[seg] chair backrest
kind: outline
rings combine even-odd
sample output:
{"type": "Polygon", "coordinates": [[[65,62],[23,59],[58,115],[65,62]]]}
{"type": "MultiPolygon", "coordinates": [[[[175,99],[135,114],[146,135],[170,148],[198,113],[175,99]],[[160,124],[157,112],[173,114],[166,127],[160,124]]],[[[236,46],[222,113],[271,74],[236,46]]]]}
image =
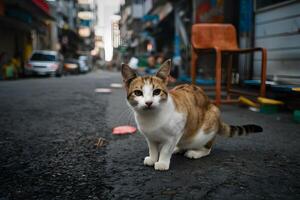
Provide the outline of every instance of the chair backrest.
{"type": "Polygon", "coordinates": [[[217,47],[221,50],[238,49],[236,31],[233,25],[229,24],[206,24],[200,23],[202,24],[196,24],[192,26],[192,32],[191,41],[194,49],[204,49],[217,47]]]}

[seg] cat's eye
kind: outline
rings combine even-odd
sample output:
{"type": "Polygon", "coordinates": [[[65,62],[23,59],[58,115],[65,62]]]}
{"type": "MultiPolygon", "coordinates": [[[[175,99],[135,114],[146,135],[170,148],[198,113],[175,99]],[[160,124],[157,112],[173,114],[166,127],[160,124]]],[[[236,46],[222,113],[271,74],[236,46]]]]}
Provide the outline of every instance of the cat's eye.
{"type": "Polygon", "coordinates": [[[144,93],[140,90],[135,90],[134,93],[136,96],[142,96],[143,94],[144,93]]]}
{"type": "Polygon", "coordinates": [[[153,95],[158,95],[162,92],[161,91],[160,89],[156,89],[153,91],[153,95]]]}

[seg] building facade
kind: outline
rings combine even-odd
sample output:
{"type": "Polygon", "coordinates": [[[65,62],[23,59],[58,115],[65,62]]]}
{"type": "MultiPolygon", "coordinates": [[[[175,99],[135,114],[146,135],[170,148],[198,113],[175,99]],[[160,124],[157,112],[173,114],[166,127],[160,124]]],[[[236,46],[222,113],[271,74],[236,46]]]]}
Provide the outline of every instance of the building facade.
{"type": "Polygon", "coordinates": [[[9,62],[13,59],[17,60],[20,75],[24,74],[23,73],[23,67],[25,63],[28,59],[33,49],[47,49],[51,48],[51,33],[49,30],[51,26],[51,23],[55,20],[51,14],[51,9],[49,5],[46,1],[42,0],[29,0],[25,1],[11,0],[0,0],[0,22],[1,26],[0,31],[0,56],[1,54],[0,65],[1,67],[5,64],[9,62]]]}
{"type": "MultiPolygon", "coordinates": [[[[147,1],[131,0],[126,0],[120,9],[121,19],[120,23],[121,35],[121,44],[127,47],[128,51],[137,56],[144,54],[148,55],[152,51],[157,53],[161,52],[168,58],[173,58],[174,63],[181,66],[180,74],[189,76],[190,68],[190,58],[191,46],[190,42],[192,25],[196,23],[228,23],[232,24],[236,27],[239,46],[242,48],[261,47],[267,48],[268,52],[268,59],[267,74],[269,80],[279,80],[295,84],[299,83],[300,75],[299,66],[300,51],[299,42],[300,38],[299,31],[300,23],[299,18],[300,6],[300,2],[295,0],[272,1],[264,0],[257,1],[245,0],[191,0],[187,1],[181,0],[151,0],[147,1]]],[[[241,55],[234,59],[234,70],[237,76],[237,82],[241,83],[245,80],[258,78],[260,73],[260,56],[256,55],[241,55]]],[[[198,62],[198,77],[205,79],[214,79],[214,55],[201,55],[198,62]]]]}

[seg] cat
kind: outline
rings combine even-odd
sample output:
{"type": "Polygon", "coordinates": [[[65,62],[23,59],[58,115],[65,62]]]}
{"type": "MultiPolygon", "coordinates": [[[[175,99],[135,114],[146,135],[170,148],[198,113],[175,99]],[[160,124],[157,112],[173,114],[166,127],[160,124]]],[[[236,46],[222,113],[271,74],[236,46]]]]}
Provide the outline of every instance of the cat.
{"type": "Polygon", "coordinates": [[[186,157],[193,159],[197,159],[209,155],[215,138],[217,134],[229,137],[237,135],[244,135],[254,132],[262,132],[263,130],[260,126],[254,125],[232,126],[225,123],[220,120],[220,111],[209,99],[202,89],[198,86],[185,84],[177,86],[169,91],[167,87],[168,79],[171,68],[171,60],[167,60],[161,66],[155,76],[138,76],[127,64],[122,64],[122,75],[127,95],[127,103],[134,113],[136,123],[139,130],[144,136],[147,142],[149,150],[149,156],[145,157],[143,165],[154,166],[155,170],[168,170],[170,165],[170,160],[173,153],[184,152],[186,157]]]}

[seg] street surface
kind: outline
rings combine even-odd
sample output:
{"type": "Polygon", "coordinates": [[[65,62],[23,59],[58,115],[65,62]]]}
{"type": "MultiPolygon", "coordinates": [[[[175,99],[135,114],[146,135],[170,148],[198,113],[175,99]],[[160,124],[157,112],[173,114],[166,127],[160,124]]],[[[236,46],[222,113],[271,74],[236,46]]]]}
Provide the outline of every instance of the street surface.
{"type": "Polygon", "coordinates": [[[145,140],[139,133],[124,136],[112,136],[111,131],[114,126],[129,124],[134,125],[134,119],[125,102],[125,92],[121,89],[113,89],[111,94],[102,94],[93,92],[96,88],[109,87],[110,83],[121,83],[120,73],[97,71],[86,75],[70,76],[59,78],[36,78],[13,81],[0,81],[0,200],[24,199],[76,199],[80,200],[91,199],[207,199],[300,199],[300,125],[292,122],[292,116],[289,112],[275,115],[267,115],[253,112],[237,106],[221,106],[222,114],[224,121],[236,125],[248,123],[255,123],[264,127],[264,132],[246,137],[238,137],[230,139],[219,137],[210,156],[197,160],[190,160],[181,155],[174,155],[168,172],[155,171],[152,167],[143,166],[143,160],[148,152],[145,140]],[[95,146],[99,138],[106,139],[109,143],[105,146],[95,146]]]}

